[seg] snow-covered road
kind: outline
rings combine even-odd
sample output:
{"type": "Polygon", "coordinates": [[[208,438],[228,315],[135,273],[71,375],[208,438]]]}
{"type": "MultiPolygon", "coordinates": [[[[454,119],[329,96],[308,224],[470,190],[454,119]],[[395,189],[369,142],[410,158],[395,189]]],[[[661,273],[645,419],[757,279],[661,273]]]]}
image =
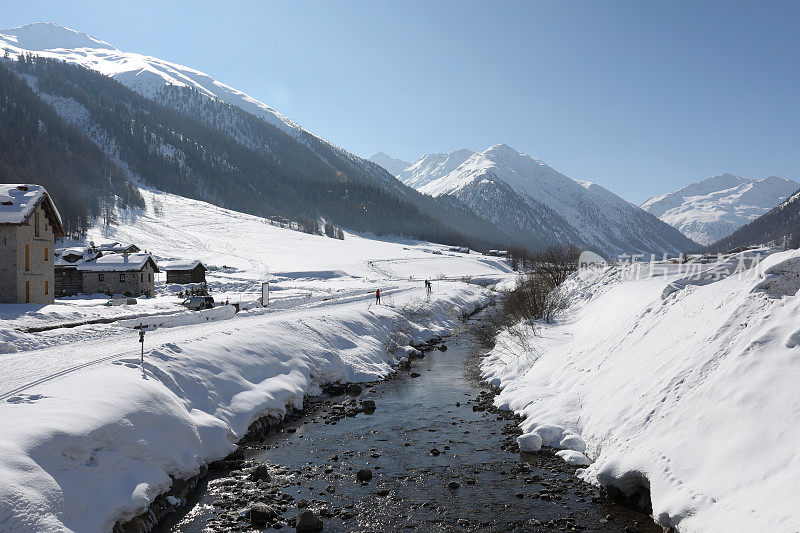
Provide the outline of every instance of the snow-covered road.
{"type": "MultiPolygon", "coordinates": [[[[141,353],[137,330],[117,324],[109,324],[102,327],[92,326],[73,328],[77,339],[45,348],[3,355],[3,372],[0,376],[0,401],[6,400],[13,401],[15,396],[41,384],[94,365],[136,358],[141,353]],[[86,334],[80,336],[82,329],[86,334]]],[[[152,351],[175,342],[197,341],[227,331],[231,325],[245,327],[255,321],[268,332],[271,323],[303,316],[335,314],[346,308],[369,308],[374,300],[374,293],[360,290],[325,299],[319,298],[292,301],[289,306],[277,308],[256,308],[236,314],[232,319],[232,324],[216,320],[161,329],[146,333],[145,358],[152,351]]],[[[411,286],[402,287],[395,286],[383,289],[384,298],[393,298],[402,304],[420,291],[411,286]]]]}

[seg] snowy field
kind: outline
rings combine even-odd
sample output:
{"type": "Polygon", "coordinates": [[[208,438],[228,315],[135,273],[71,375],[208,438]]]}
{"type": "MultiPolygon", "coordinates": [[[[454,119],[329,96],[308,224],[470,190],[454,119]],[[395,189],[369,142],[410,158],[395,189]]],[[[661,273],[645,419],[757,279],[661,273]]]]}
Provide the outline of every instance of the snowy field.
{"type": "MultiPolygon", "coordinates": [[[[261,296],[261,284],[269,281],[271,309],[283,309],[341,298],[365,298],[379,288],[384,292],[410,287],[422,287],[423,280],[474,278],[502,279],[511,271],[504,260],[475,253],[465,254],[450,252],[446,246],[402,239],[381,239],[347,233],[344,241],[288,230],[271,225],[264,219],[173,195],[141,189],[147,208],[120,212],[118,225],[92,228],[84,242],[64,242],[63,247],[115,241],[130,242],[153,254],[157,264],[175,260],[201,260],[210,270],[206,277],[216,302],[253,302],[261,296]]],[[[184,314],[177,293],[180,287],[162,283],[166,275],[157,273],[156,298],[139,298],[136,305],[106,307],[106,295],[77,296],[60,299],[50,306],[0,305],[0,354],[62,344],[65,339],[75,341],[117,334],[114,324],[100,324],[28,335],[26,329],[108,318],[137,318],[146,314],[184,314]]]]}
{"type": "Polygon", "coordinates": [[[800,531],[800,514],[796,509],[795,484],[800,475],[800,456],[796,444],[800,436],[800,403],[796,400],[800,372],[800,251],[766,251],[734,256],[725,263],[702,266],[703,271],[677,273],[674,265],[658,276],[634,275],[618,266],[581,270],[563,286],[572,304],[555,325],[538,327],[538,338],[505,332],[483,366],[484,376],[502,388],[495,403],[522,415],[524,435],[518,441],[522,449],[535,450],[542,445],[563,448],[562,456],[572,464],[590,464],[578,474],[589,482],[615,487],[637,498],[649,492],[656,522],[685,531],[800,531]],[[767,258],[751,269],[746,260],[761,255],[767,258]],[[742,270],[730,276],[731,266],[742,270]]]}
{"type": "Polygon", "coordinates": [[[320,386],[331,381],[370,381],[385,378],[416,344],[447,333],[466,314],[489,301],[485,289],[460,281],[466,277],[499,280],[510,277],[503,261],[478,254],[451,253],[442,245],[347,234],[344,241],[277,228],[258,218],[175,196],[143,190],[148,208],[120,214],[119,226],[92,229],[88,241],[129,241],[154,254],[157,261],[200,259],[210,267],[207,278],[215,299],[242,302],[244,310],[236,315],[230,306],[197,313],[182,310],[175,290],[158,281],[154,298],[140,298],[136,305],[106,307],[104,295],[66,298],[48,306],[2,305],[0,311],[0,420],[0,531],[103,531],[144,511],[156,496],[170,489],[171,479],[196,475],[204,465],[228,455],[253,421],[266,415],[282,416],[288,406],[301,406],[305,395],[320,393],[320,386]],[[138,322],[160,324],[158,330],[146,334],[144,371],[140,366],[138,335],[131,327],[138,322]],[[99,318],[120,320],[31,332],[25,328],[75,323],[99,318]],[[254,306],[263,281],[270,281],[270,307],[254,306]],[[422,280],[434,279],[434,293],[426,298],[422,280]],[[374,305],[374,290],[381,288],[383,305],[374,305]]]}

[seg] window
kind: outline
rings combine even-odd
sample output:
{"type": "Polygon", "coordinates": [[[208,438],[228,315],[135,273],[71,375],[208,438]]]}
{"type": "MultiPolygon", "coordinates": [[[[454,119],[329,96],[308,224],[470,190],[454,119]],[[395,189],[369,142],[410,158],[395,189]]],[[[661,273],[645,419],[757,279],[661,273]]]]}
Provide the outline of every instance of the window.
{"type": "Polygon", "coordinates": [[[50,248],[46,247],[44,249],[44,260],[45,262],[49,261],[49,249],[50,248]]]}
{"type": "Polygon", "coordinates": [[[50,281],[46,280],[44,282],[44,294],[47,295],[49,294],[49,282],[50,281]]]}
{"type": "Polygon", "coordinates": [[[125,273],[120,273],[119,278],[120,282],[125,282],[125,273]]]}
{"type": "Polygon", "coordinates": [[[34,214],[34,224],[35,236],[38,237],[40,236],[39,225],[39,213],[38,209],[36,210],[34,214]]]}
{"type": "Polygon", "coordinates": [[[149,281],[152,282],[153,280],[153,275],[151,272],[149,275],[149,281]]]}
{"type": "Polygon", "coordinates": [[[30,281],[26,279],[25,284],[25,290],[26,294],[25,299],[25,303],[30,303],[30,281]]]}
{"type": "Polygon", "coordinates": [[[144,280],[144,274],[142,273],[140,273],[140,282],[143,282],[144,280]]]}
{"type": "Polygon", "coordinates": [[[103,282],[104,280],[104,275],[103,273],[99,273],[98,276],[98,280],[99,282],[103,282]]]}
{"type": "Polygon", "coordinates": [[[25,272],[30,271],[30,245],[26,243],[25,248],[25,272]]]}

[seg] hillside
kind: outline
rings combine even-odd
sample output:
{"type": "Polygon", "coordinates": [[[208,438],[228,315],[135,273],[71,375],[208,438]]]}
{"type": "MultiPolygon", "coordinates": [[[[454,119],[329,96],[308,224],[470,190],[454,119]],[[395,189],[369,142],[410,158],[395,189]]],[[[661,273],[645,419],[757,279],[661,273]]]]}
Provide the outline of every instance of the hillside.
{"type": "Polygon", "coordinates": [[[457,198],[486,220],[491,221],[505,232],[533,248],[569,243],[595,250],[606,256],[640,253],[676,253],[697,248],[696,244],[668,225],[596,184],[571,179],[543,163],[502,143],[479,153],[460,151],[449,155],[437,154],[423,157],[397,177],[434,198],[450,197],[457,198]]]}
{"type": "Polygon", "coordinates": [[[773,177],[756,180],[747,179],[727,173],[702,180],[685,187],[675,192],[654,197],[644,203],[641,207],[682,232],[688,237],[701,244],[707,245],[726,237],[741,227],[778,205],[799,188],[800,184],[792,180],[773,177]]]}
{"type": "Polygon", "coordinates": [[[0,133],[0,183],[38,183],[45,186],[52,197],[56,199],[67,232],[74,235],[82,234],[89,226],[92,219],[113,214],[115,204],[121,207],[142,207],[143,201],[137,189],[131,185],[126,176],[108,156],[77,129],[66,122],[48,105],[35,95],[27,85],[0,62],[0,113],[3,123],[0,133]]]}
{"type": "Polygon", "coordinates": [[[770,245],[782,246],[788,248],[800,248],[800,189],[786,200],[768,212],[740,228],[728,236],[708,246],[708,250],[722,252],[743,246],[770,245]]]}
{"type": "MultiPolygon", "coordinates": [[[[301,222],[309,231],[316,231],[321,218],[340,226],[381,235],[393,234],[481,248],[507,244],[508,237],[461,205],[431,199],[398,182],[380,166],[357,157],[308,132],[262,104],[194,70],[140,55],[119,52],[107,43],[56,25],[42,23],[0,32],[0,47],[9,52],[4,64],[24,80],[39,98],[52,106],[57,114],[101,148],[130,180],[170,192],[260,216],[281,217],[301,222]]],[[[68,209],[75,207],[69,198],[56,196],[56,201],[68,209]]],[[[39,175],[28,174],[22,181],[39,181],[39,175]]]]}
{"type": "Polygon", "coordinates": [[[679,531],[798,531],[800,519],[792,497],[800,466],[795,442],[800,435],[800,409],[796,401],[796,384],[800,378],[800,326],[797,319],[800,309],[800,252],[761,249],[686,270],[686,265],[657,264],[651,272],[646,265],[636,273],[623,266],[581,269],[561,286],[568,307],[553,324],[524,324],[500,334],[494,350],[482,361],[483,377],[502,389],[494,404],[522,416],[520,444],[560,447],[559,455],[587,467],[576,472],[583,480],[603,486],[648,508],[659,525],[679,531]]]}

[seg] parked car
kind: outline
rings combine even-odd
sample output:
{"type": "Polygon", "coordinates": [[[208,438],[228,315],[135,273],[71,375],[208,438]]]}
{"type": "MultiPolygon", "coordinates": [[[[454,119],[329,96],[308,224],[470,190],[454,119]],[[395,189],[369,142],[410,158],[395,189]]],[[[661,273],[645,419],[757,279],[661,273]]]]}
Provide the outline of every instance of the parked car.
{"type": "Polygon", "coordinates": [[[207,296],[196,296],[188,298],[183,302],[183,306],[190,310],[200,310],[213,308],[215,304],[213,297],[207,296]]]}

